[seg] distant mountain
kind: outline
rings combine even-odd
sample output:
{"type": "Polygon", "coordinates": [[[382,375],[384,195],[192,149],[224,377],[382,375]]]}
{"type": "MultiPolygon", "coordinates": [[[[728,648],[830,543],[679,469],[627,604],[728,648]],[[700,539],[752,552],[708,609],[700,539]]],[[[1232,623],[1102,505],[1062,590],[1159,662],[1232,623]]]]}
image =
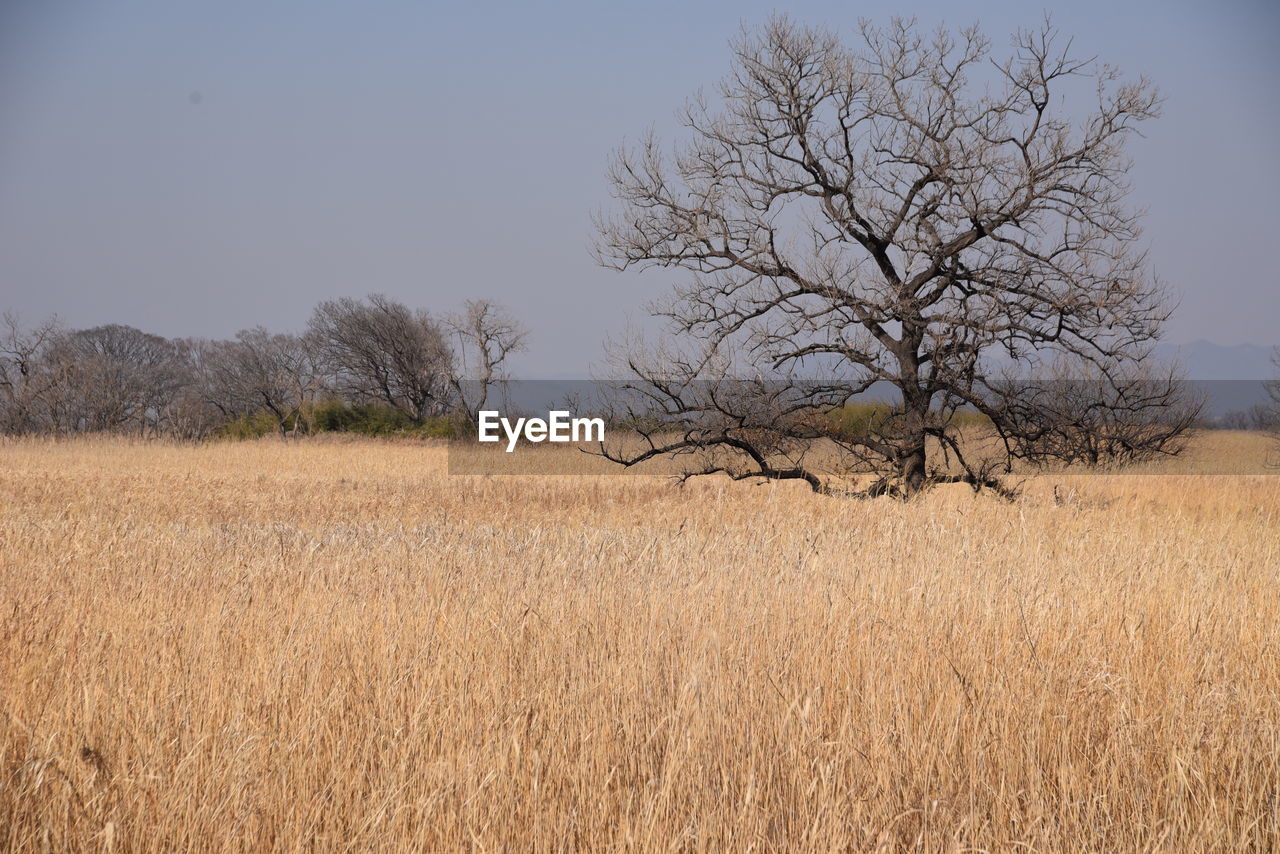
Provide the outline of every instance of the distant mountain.
{"type": "Polygon", "coordinates": [[[1180,361],[1189,379],[1210,381],[1231,380],[1265,380],[1275,377],[1278,370],[1272,361],[1274,348],[1250,344],[1223,346],[1204,340],[1198,340],[1190,343],[1181,345],[1161,344],[1156,349],[1156,355],[1162,359],[1175,359],[1180,361]]]}

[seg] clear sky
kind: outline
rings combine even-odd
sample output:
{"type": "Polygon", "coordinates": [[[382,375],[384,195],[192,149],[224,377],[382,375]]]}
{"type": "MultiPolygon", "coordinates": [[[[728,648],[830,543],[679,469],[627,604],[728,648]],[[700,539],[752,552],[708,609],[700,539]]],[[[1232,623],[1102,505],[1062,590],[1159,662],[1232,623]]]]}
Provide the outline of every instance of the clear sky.
{"type": "MultiPolygon", "coordinates": [[[[426,2],[333,2],[130,0],[0,0],[0,305],[33,320],[55,313],[74,327],[121,321],[164,335],[226,336],[258,322],[279,331],[300,329],[317,300],[382,291],[416,306],[443,312],[476,295],[507,303],[532,328],[532,346],[520,365],[525,377],[581,374],[599,357],[602,338],[622,331],[669,282],[660,275],[619,274],[596,267],[588,255],[591,212],[609,202],[604,172],[611,149],[653,127],[670,139],[676,110],[699,87],[710,89],[728,68],[728,41],[742,25],[764,21],[774,10],[851,33],[859,16],[882,22],[905,12],[928,24],[980,22],[999,49],[1016,26],[1037,24],[1042,8],[1028,3],[645,2],[524,3],[454,6],[426,2]]],[[[1280,339],[1280,272],[1280,6],[1264,0],[1112,2],[1052,4],[1054,21],[1084,52],[1153,78],[1167,98],[1165,112],[1132,147],[1136,202],[1150,209],[1146,225],[1156,271],[1182,298],[1167,340],[1270,344],[1280,339]]]]}

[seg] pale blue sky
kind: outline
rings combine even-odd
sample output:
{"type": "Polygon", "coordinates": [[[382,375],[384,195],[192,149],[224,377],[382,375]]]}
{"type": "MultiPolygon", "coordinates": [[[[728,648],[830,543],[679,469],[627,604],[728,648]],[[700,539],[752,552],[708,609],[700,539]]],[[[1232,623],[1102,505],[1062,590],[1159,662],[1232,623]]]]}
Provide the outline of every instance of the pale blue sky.
{"type": "MultiPolygon", "coordinates": [[[[728,41],[743,23],[763,22],[772,11],[851,32],[858,18],[910,13],[927,24],[980,22],[999,47],[1015,27],[1037,23],[1042,7],[1023,3],[577,3],[450,6],[430,3],[361,3],[0,0],[0,305],[33,320],[55,312],[73,326],[123,321],[165,335],[225,336],[258,322],[279,330],[299,329],[318,299],[380,291],[433,311],[449,310],[469,296],[497,297],[524,318],[534,334],[520,373],[530,377],[581,373],[600,355],[600,342],[665,288],[667,279],[600,270],[587,255],[591,212],[608,201],[604,170],[611,149],[653,126],[670,138],[675,108],[700,87],[710,88],[728,68],[728,41]]],[[[1280,338],[1280,281],[1273,253],[1280,240],[1280,12],[1261,0],[1059,3],[1047,7],[1081,50],[1155,79],[1167,98],[1165,114],[1134,147],[1136,202],[1150,208],[1147,230],[1156,270],[1182,297],[1168,340],[1271,344],[1280,338]]]]}

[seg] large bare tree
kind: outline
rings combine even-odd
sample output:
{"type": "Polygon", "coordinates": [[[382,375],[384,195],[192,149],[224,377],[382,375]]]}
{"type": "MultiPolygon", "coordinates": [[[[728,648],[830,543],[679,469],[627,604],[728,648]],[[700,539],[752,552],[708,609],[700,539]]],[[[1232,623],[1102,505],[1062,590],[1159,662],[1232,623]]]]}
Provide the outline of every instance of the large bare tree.
{"type": "Polygon", "coordinates": [[[51,361],[62,378],[61,386],[64,408],[73,415],[76,429],[91,431],[136,431],[142,434],[160,431],[167,407],[180,396],[188,379],[178,348],[170,340],[125,325],[110,324],[66,333],[58,338],[50,354],[51,361]]]}
{"type": "Polygon", "coordinates": [[[413,311],[403,304],[379,294],[372,294],[364,301],[347,298],[323,302],[316,307],[309,323],[308,338],[339,391],[350,397],[380,401],[400,410],[416,423],[446,410],[451,399],[452,353],[441,325],[425,311],[413,311]]]}
{"type": "Polygon", "coordinates": [[[1085,366],[1091,379],[1132,378],[1132,364],[1145,358],[1169,310],[1140,246],[1139,214],[1128,207],[1126,142],[1158,111],[1158,94],[1145,79],[1126,81],[1110,66],[1077,56],[1050,24],[1014,35],[1010,55],[999,59],[979,29],[922,31],[914,22],[895,21],[885,29],[863,23],[852,47],[830,32],[777,18],[733,44],[733,65],[716,98],[696,97],[681,114],[689,139],[669,155],[654,137],[618,154],[609,172],[618,208],[598,218],[597,258],[615,269],[675,267],[692,275],[660,309],[683,344],[676,360],[624,355],[634,399],[647,400],[663,429],[650,433],[643,451],[611,452],[622,463],[694,449],[717,451],[705,470],[803,479],[822,488],[813,470],[780,452],[821,434],[815,417],[877,388],[893,388],[897,402],[844,447],[860,468],[881,474],[876,489],[909,496],[940,478],[990,484],[990,471],[969,465],[954,432],[955,412],[972,408],[988,417],[1012,459],[1056,423],[1027,416],[1027,402],[1007,394],[1008,364],[1027,374],[1065,361],[1085,366]],[[931,446],[960,467],[933,465],[931,446]]]}

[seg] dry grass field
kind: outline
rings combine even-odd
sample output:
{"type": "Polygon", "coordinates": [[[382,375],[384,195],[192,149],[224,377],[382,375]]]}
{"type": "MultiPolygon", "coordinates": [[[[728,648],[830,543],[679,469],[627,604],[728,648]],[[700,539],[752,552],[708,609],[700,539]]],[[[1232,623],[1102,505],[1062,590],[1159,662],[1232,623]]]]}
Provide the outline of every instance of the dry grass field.
{"type": "MultiPolygon", "coordinates": [[[[111,440],[0,443],[0,851],[81,851],[1265,851],[1280,848],[1280,476],[1057,476],[1034,479],[1013,505],[963,488],[941,488],[915,504],[821,498],[800,487],[694,482],[680,489],[651,477],[448,477],[442,447],[411,443],[271,441],[192,447],[111,440]]],[[[1221,433],[1201,440],[1203,457],[1254,439],[1221,433]]]]}

